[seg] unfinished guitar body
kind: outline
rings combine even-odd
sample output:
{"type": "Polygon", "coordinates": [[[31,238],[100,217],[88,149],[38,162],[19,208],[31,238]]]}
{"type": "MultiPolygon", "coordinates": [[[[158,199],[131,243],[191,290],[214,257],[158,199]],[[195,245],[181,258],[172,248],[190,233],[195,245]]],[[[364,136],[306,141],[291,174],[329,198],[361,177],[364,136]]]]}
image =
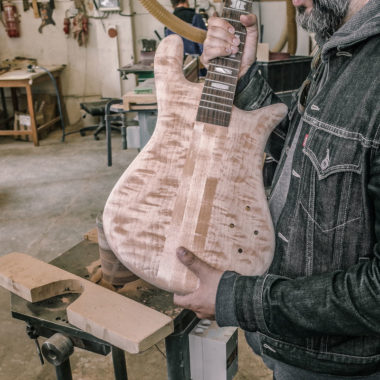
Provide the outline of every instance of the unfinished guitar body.
{"type": "Polygon", "coordinates": [[[194,252],[200,258],[218,269],[235,271],[245,275],[262,274],[270,265],[274,250],[274,234],[262,179],[263,151],[270,133],[286,114],[286,105],[278,104],[248,113],[233,107],[229,127],[195,121],[202,92],[203,84],[189,83],[182,74],[182,40],[174,34],[161,43],[155,57],[155,73],[158,107],[158,118],[156,128],[149,142],[120,178],[110,195],[103,214],[104,228],[109,245],[122,263],[141,278],[159,287],[172,292],[186,293],[196,288],[198,280],[176,257],[176,247],[183,246],[194,252]]]}

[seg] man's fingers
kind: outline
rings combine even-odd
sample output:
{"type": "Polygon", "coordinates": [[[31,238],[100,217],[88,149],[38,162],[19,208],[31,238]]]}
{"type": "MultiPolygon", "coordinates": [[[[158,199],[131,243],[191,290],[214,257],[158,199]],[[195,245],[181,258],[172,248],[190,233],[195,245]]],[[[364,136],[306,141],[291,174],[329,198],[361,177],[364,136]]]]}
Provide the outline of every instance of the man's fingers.
{"type": "Polygon", "coordinates": [[[214,17],[209,18],[208,23],[208,29],[219,28],[226,30],[233,34],[235,31],[232,25],[222,18],[212,16],[214,17]]]}
{"type": "Polygon", "coordinates": [[[191,308],[191,303],[189,299],[190,296],[186,295],[182,295],[174,294],[173,300],[174,304],[175,304],[184,308],[189,309],[191,308]]]}
{"type": "Polygon", "coordinates": [[[201,58],[201,62],[205,65],[208,65],[211,60],[216,57],[228,56],[228,55],[232,54],[236,54],[238,50],[238,46],[229,45],[225,45],[221,44],[220,46],[213,47],[208,49],[201,58]]]}
{"type": "Polygon", "coordinates": [[[177,254],[178,259],[186,266],[196,275],[200,278],[202,278],[209,273],[210,273],[210,270],[213,270],[208,264],[198,258],[191,252],[185,248],[183,247],[179,247],[176,252],[177,254]]]}
{"type": "Polygon", "coordinates": [[[257,19],[256,15],[252,14],[247,14],[249,15],[241,15],[240,17],[240,21],[247,29],[250,28],[254,27],[255,29],[257,26],[257,19]]]}

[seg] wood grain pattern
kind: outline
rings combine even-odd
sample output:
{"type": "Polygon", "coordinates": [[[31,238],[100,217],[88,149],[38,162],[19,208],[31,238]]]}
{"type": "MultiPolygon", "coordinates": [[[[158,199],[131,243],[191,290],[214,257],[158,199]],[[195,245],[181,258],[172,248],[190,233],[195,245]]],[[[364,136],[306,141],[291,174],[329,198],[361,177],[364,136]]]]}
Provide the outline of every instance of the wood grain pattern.
{"type": "Polygon", "coordinates": [[[177,247],[183,245],[214,267],[224,270],[232,270],[247,275],[262,274],[270,265],[274,249],[274,232],[263,187],[262,170],[263,149],[270,133],[286,114],[286,105],[278,104],[255,111],[246,112],[233,107],[230,126],[228,128],[195,121],[203,86],[186,81],[182,73],[182,40],[174,34],[160,43],[155,60],[155,72],[158,106],[158,118],[155,131],[149,142],[117,182],[107,201],[103,215],[104,229],[109,245],[122,263],[141,278],[165,290],[182,293],[189,292],[197,286],[197,278],[177,260],[175,252],[177,247]]]}
{"type": "Polygon", "coordinates": [[[69,293],[81,293],[80,297],[67,307],[68,321],[73,325],[113,345],[131,353],[137,353],[145,350],[158,342],[173,332],[173,320],[167,316],[130,299],[104,288],[63,270],[22,253],[11,253],[0,258],[0,285],[30,302],[38,302],[54,296],[69,293]]]}

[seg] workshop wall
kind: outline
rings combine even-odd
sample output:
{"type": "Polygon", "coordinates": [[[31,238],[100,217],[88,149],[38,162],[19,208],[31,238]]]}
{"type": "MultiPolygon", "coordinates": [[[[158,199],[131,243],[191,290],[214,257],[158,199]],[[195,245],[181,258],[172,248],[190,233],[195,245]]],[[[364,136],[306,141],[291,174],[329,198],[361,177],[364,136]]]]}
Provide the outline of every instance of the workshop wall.
{"type": "MultiPolygon", "coordinates": [[[[80,46],[71,31],[69,37],[64,34],[63,29],[65,16],[73,16],[75,8],[73,1],[65,0],[55,0],[55,7],[52,17],[56,25],[47,25],[42,28],[41,34],[38,30],[41,24],[41,19],[34,17],[32,7],[24,13],[22,0],[13,0],[12,4],[16,4],[20,17],[21,38],[8,38],[4,26],[0,24],[0,60],[17,56],[36,58],[41,66],[53,64],[63,64],[67,65],[62,75],[62,82],[63,92],[71,123],[75,122],[80,116],[79,103],[101,97],[119,97],[134,87],[136,83],[133,75],[128,76],[128,80],[121,80],[117,68],[138,61],[142,38],[158,40],[155,31],[163,38],[164,32],[164,26],[151,16],[141,5],[138,0],[121,0],[122,14],[110,13],[107,18],[101,19],[90,18],[103,16],[106,14],[97,11],[92,0],[84,0],[87,11],[90,17],[88,40],[86,46],[80,46]],[[117,29],[117,37],[111,38],[108,34],[109,29],[117,29]]],[[[264,25],[263,40],[273,46],[277,41],[286,22],[285,2],[274,2],[254,3],[255,12],[261,14],[261,18],[264,25]]],[[[300,31],[297,54],[308,54],[308,37],[306,33],[300,31]]],[[[220,11],[223,4],[204,1],[197,1],[197,5],[204,6],[211,15],[214,10],[220,11]]],[[[171,10],[170,0],[159,0],[167,9],[171,10]]],[[[191,6],[195,2],[190,0],[191,6]]]]}

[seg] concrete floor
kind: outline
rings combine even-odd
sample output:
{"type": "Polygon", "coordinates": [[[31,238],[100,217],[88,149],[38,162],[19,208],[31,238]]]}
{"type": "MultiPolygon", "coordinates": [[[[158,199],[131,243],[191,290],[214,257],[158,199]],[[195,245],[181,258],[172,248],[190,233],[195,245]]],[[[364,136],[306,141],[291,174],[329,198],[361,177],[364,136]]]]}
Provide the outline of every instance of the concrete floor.
{"type": "MultiPolygon", "coordinates": [[[[41,141],[40,147],[35,147],[29,142],[17,141],[9,137],[0,136],[0,238],[1,246],[0,255],[15,251],[27,253],[45,261],[50,261],[82,240],[85,233],[95,227],[95,217],[101,210],[114,184],[137,153],[137,149],[121,150],[121,137],[115,133],[113,137],[113,165],[110,169],[106,164],[106,147],[103,133],[100,141],[95,141],[91,135],[82,137],[78,134],[68,136],[65,143],[60,143],[60,131],[52,131],[49,136],[41,141]]],[[[28,338],[25,332],[25,323],[11,318],[9,293],[0,287],[0,380],[51,380],[56,379],[53,366],[49,364],[41,365],[37,356],[34,342],[28,338]]],[[[165,352],[164,341],[157,346],[137,355],[127,355],[128,380],[166,380],[166,362],[161,351],[165,352]]],[[[71,364],[74,380],[110,380],[114,378],[110,354],[105,357],[76,348],[71,358],[71,364]]],[[[265,368],[260,358],[256,357],[247,346],[240,331],[239,340],[239,371],[235,380],[268,380],[272,378],[271,371],[265,368]]],[[[40,338],[40,344],[45,339],[40,338]]]]}

